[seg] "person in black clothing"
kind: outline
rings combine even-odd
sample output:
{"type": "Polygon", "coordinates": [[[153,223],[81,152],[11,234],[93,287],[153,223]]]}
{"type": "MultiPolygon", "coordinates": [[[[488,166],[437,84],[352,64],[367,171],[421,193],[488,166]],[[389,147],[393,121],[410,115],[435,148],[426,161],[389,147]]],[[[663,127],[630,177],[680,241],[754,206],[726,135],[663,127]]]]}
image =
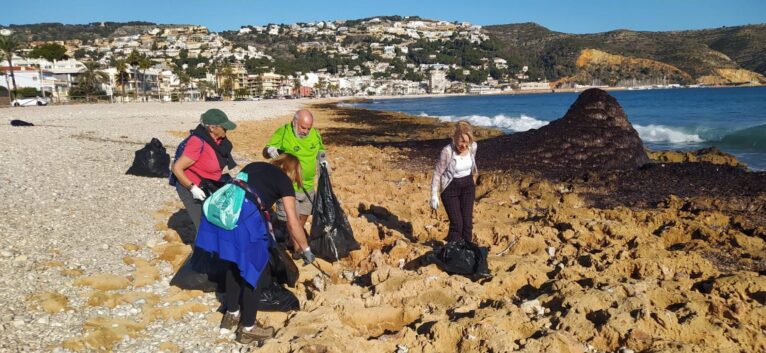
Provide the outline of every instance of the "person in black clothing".
{"type": "Polygon", "coordinates": [[[239,325],[236,341],[246,344],[272,337],[274,333],[274,327],[265,327],[256,322],[257,307],[263,288],[271,284],[271,270],[268,264],[269,255],[261,224],[268,221],[257,215],[246,215],[245,213],[260,205],[268,211],[278,199],[286,205],[287,215],[287,227],[291,237],[301,250],[302,256],[306,265],[316,260],[311,251],[295,210],[295,193],[292,182],[301,183],[301,168],[297,158],[289,154],[284,154],[270,163],[256,162],[247,165],[240,171],[248,174],[247,184],[257,196],[247,193],[238,225],[234,230],[227,231],[203,219],[196,244],[221,244],[218,250],[222,259],[231,262],[226,275],[224,300],[226,308],[220,327],[225,329],[232,330],[239,325]],[[235,258],[225,258],[231,251],[236,252],[235,258]]]}

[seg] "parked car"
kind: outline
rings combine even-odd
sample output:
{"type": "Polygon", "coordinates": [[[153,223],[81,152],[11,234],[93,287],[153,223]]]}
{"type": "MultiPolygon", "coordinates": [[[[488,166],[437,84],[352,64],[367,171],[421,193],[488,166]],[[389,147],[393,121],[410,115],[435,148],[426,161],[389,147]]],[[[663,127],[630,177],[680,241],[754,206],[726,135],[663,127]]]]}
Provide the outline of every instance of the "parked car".
{"type": "Polygon", "coordinates": [[[16,107],[23,106],[43,106],[48,104],[48,100],[46,98],[38,97],[28,97],[24,98],[20,98],[16,99],[11,102],[11,105],[16,107]]]}
{"type": "Polygon", "coordinates": [[[205,96],[205,101],[222,101],[222,97],[220,96],[207,96],[206,98],[205,96]]]}

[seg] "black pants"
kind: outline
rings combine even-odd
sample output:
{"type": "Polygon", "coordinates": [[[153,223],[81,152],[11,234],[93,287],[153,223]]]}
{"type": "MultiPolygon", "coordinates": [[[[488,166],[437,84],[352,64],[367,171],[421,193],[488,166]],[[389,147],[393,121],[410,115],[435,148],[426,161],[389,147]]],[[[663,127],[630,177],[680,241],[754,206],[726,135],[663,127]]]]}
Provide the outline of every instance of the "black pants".
{"type": "Polygon", "coordinates": [[[447,187],[441,194],[442,201],[449,219],[449,228],[447,241],[459,241],[472,242],[472,224],[473,206],[475,199],[475,185],[471,175],[465,177],[453,179],[447,187]]]}
{"type": "Polygon", "coordinates": [[[200,224],[203,211],[202,210],[203,202],[198,200],[194,199],[190,191],[181,185],[180,182],[177,182],[176,188],[180,199],[184,205],[185,208],[195,227],[195,238],[200,224]]]}
{"type": "Polygon", "coordinates": [[[240,276],[240,271],[235,263],[229,263],[229,268],[226,273],[225,290],[225,303],[228,311],[233,312],[241,309],[241,317],[240,324],[245,327],[249,327],[254,325],[256,319],[258,302],[261,296],[263,289],[270,285],[272,280],[271,271],[271,267],[267,264],[255,288],[252,286],[240,276]]]}

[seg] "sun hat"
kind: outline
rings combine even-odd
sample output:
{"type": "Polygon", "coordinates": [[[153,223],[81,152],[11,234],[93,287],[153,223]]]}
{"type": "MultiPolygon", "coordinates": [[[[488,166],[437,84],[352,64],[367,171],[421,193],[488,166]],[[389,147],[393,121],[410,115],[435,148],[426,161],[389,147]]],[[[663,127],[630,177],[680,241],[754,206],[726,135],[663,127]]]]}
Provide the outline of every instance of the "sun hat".
{"type": "Polygon", "coordinates": [[[233,130],[236,128],[236,124],[230,121],[225,113],[219,109],[214,108],[210,109],[201,115],[201,122],[205,125],[218,125],[227,130],[233,130]]]}

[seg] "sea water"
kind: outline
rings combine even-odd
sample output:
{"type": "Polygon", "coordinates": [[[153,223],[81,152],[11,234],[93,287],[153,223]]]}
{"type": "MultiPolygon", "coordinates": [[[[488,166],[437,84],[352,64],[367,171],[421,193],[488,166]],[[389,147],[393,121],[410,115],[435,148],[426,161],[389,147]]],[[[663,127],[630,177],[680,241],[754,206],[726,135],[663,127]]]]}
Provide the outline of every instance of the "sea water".
{"type": "MultiPolygon", "coordinates": [[[[614,91],[610,92],[624,109],[630,121],[648,148],[658,150],[691,150],[714,146],[735,156],[754,170],[766,170],[766,87],[741,87],[737,88],[688,88],[614,91]]],[[[357,107],[377,110],[401,112],[414,115],[435,117],[443,121],[466,119],[475,125],[498,128],[509,134],[542,127],[551,121],[562,117],[578,96],[578,92],[535,94],[460,96],[390,99],[380,99],[352,104],[357,107]]]]}

